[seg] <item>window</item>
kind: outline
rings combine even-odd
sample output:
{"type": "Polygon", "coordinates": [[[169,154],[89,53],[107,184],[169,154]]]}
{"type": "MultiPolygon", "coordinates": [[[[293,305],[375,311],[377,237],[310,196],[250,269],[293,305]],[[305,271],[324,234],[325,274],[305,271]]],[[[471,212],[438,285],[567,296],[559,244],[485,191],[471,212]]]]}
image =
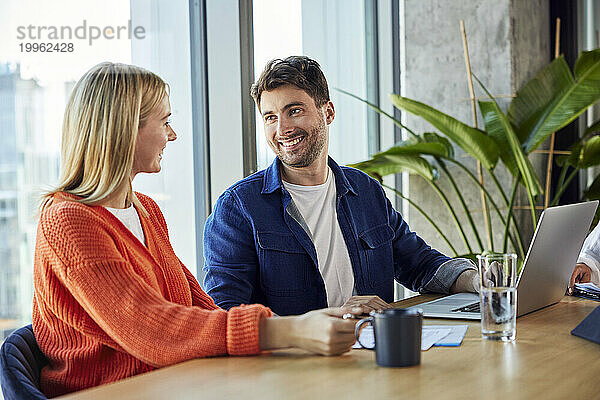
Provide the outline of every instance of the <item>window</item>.
{"type": "Polygon", "coordinates": [[[157,200],[168,222],[171,241],[178,256],[193,273],[197,273],[197,244],[194,201],[197,190],[194,182],[190,52],[190,31],[188,2],[169,2],[165,0],[117,0],[78,2],[59,0],[51,2],[5,0],[0,3],[0,146],[0,292],[0,340],[15,328],[31,321],[33,260],[37,228],[39,199],[42,192],[57,182],[59,172],[61,131],[65,104],[76,81],[91,67],[102,61],[129,63],[144,67],[160,75],[170,86],[173,125],[179,140],[169,144],[164,154],[161,173],[150,176],[138,176],[134,182],[134,189],[148,194],[157,200]],[[53,48],[53,52],[41,51],[40,43],[67,43],[73,47],[53,48]]]}
{"type": "MultiPolygon", "coordinates": [[[[258,78],[267,61],[274,58],[284,58],[291,55],[306,55],[318,61],[328,81],[330,89],[330,96],[336,108],[336,119],[330,127],[330,139],[329,152],[336,161],[343,164],[362,161],[379,149],[369,145],[370,139],[379,136],[379,130],[370,126],[367,116],[371,113],[364,104],[336,90],[338,88],[352,93],[363,98],[369,97],[367,91],[369,84],[376,87],[380,82],[370,80],[368,70],[377,65],[376,55],[367,34],[375,28],[367,17],[374,2],[361,0],[328,1],[312,0],[254,0],[253,20],[254,36],[254,65],[255,77],[258,78]]],[[[266,168],[275,157],[265,141],[261,119],[257,112],[257,151],[258,169],[266,168]]]]}
{"type": "Polygon", "coordinates": [[[64,1],[48,2],[7,0],[0,3],[0,131],[0,261],[0,337],[29,321],[31,317],[33,258],[37,224],[39,199],[42,190],[56,183],[58,176],[61,127],[65,104],[75,81],[94,64],[106,60],[130,62],[130,40],[90,40],[90,26],[127,25],[129,18],[129,4],[118,0],[90,3],[76,3],[64,1]],[[65,41],[73,44],[71,51],[49,53],[40,49],[38,45],[51,41],[47,38],[51,28],[64,35],[65,41]],[[80,36],[85,34],[86,39],[76,39],[74,30],[80,36]]]}
{"type": "Polygon", "coordinates": [[[0,173],[0,336],[31,320],[33,260],[40,193],[58,180],[61,127],[65,104],[76,81],[92,66],[104,60],[129,63],[147,68],[163,77],[169,85],[174,128],[179,138],[165,149],[161,174],[136,177],[134,188],[155,198],[165,214],[175,252],[192,272],[198,274],[201,267],[201,233],[205,215],[220,193],[248,172],[246,153],[244,134],[256,137],[256,152],[259,169],[267,166],[274,157],[264,140],[260,117],[253,133],[244,129],[244,113],[255,108],[241,96],[249,91],[244,74],[248,67],[243,55],[248,48],[240,15],[241,6],[252,4],[247,23],[253,27],[252,56],[254,71],[248,79],[258,76],[268,59],[303,53],[318,60],[327,76],[337,113],[331,132],[330,153],[341,164],[359,161],[393,142],[393,125],[382,122],[363,104],[335,90],[339,88],[376,102],[391,92],[391,66],[390,3],[371,0],[257,0],[247,3],[231,0],[193,2],[158,0],[111,0],[74,3],[70,1],[4,0],[0,4],[0,173]],[[42,52],[40,46],[43,41],[73,43],[63,52],[42,52]],[[194,36],[198,21],[190,17],[199,5],[202,11],[201,34],[194,36]],[[206,146],[198,148],[198,136],[210,132],[206,146]],[[102,29],[107,28],[109,33],[121,33],[119,37],[102,37],[102,29]],[[205,198],[206,207],[197,208],[199,196],[205,198]],[[201,97],[196,99],[198,82],[203,82],[201,97]],[[206,99],[210,107],[201,112],[198,108],[206,99]],[[132,33],[137,26],[141,29],[139,37],[132,33]],[[198,123],[199,113],[204,119],[204,125],[198,123]],[[202,65],[195,69],[200,58],[202,65]]]}
{"type": "Polygon", "coordinates": [[[131,1],[131,16],[132,26],[143,26],[149,34],[142,40],[131,41],[131,63],[146,68],[162,77],[170,88],[170,99],[172,115],[172,126],[178,137],[176,141],[168,143],[164,151],[161,172],[157,174],[138,174],[133,183],[134,189],[148,195],[157,201],[167,221],[170,239],[176,254],[192,273],[196,274],[201,265],[197,265],[197,252],[201,252],[201,247],[197,248],[194,197],[195,193],[194,174],[201,171],[194,171],[193,154],[193,135],[199,133],[193,131],[191,89],[189,11],[187,2],[171,2],[163,0],[131,1]]]}
{"type": "MultiPolygon", "coordinates": [[[[253,0],[254,60],[254,80],[257,80],[268,61],[275,58],[284,58],[290,55],[302,55],[302,0],[253,0]],[[275,34],[278,40],[272,39],[275,34]]],[[[268,145],[264,136],[262,118],[257,108],[253,107],[256,111],[256,138],[257,166],[259,170],[268,167],[275,157],[268,145]]]]}

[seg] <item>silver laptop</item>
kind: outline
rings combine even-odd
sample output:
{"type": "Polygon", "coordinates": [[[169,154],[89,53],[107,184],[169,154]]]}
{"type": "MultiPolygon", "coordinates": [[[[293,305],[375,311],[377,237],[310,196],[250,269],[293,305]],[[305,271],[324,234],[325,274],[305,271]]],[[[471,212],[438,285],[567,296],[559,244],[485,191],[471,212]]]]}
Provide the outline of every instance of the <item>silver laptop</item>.
{"type": "MultiPolygon", "coordinates": [[[[564,295],[574,267],[598,205],[598,200],[589,202],[548,208],[542,214],[528,251],[526,258],[517,283],[517,316],[521,316],[560,301],[564,295]]],[[[451,318],[462,319],[480,319],[479,306],[479,295],[474,293],[458,293],[412,307],[422,309],[425,317],[451,318]]]]}

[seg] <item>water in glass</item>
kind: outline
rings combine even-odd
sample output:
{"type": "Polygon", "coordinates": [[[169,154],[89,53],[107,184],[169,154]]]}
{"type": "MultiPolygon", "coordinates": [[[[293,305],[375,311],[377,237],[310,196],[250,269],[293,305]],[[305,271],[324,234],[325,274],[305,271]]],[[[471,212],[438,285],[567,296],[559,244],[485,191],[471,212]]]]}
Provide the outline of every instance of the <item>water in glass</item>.
{"type": "Polygon", "coordinates": [[[481,320],[482,334],[483,338],[492,340],[511,341],[515,340],[516,330],[516,288],[506,287],[482,287],[480,293],[481,303],[481,320]]]}

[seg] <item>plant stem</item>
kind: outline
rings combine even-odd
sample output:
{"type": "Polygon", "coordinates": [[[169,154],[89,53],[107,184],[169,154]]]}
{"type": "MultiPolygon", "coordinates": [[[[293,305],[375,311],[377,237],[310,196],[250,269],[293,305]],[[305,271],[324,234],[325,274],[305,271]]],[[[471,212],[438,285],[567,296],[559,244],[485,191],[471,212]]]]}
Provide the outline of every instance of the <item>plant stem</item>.
{"type": "Polygon", "coordinates": [[[551,206],[553,206],[557,205],[560,199],[560,198],[570,183],[577,174],[579,170],[578,168],[574,168],[572,172],[568,177],[564,183],[559,189],[557,193],[552,201],[551,206]]]}
{"type": "Polygon", "coordinates": [[[527,192],[532,218],[533,228],[534,232],[537,226],[537,218],[536,214],[535,201],[530,191],[528,189],[527,192]]]}
{"type": "Polygon", "coordinates": [[[563,186],[564,182],[568,169],[568,163],[567,165],[566,161],[561,170],[561,174],[560,174],[557,186],[559,188],[563,186]]]}
{"type": "MultiPolygon", "coordinates": [[[[506,226],[507,222],[510,223],[511,219],[505,220],[498,206],[489,192],[479,181],[467,167],[463,164],[456,160],[449,158],[445,158],[445,160],[449,161],[460,167],[479,187],[485,194],[488,198],[492,206],[495,210],[502,223],[502,224],[506,226]]],[[[519,231],[516,225],[516,223],[513,218],[513,223],[518,237],[517,241],[511,234],[509,237],[514,248],[519,250],[520,254],[524,257],[524,251],[521,236],[519,231]]],[[[506,204],[508,207],[508,199],[506,199],[506,204]]]]}
{"type": "Polygon", "coordinates": [[[424,218],[433,226],[450,248],[456,258],[459,255],[447,237],[428,215],[424,211],[424,210],[417,205],[417,204],[397,190],[387,185],[382,184],[383,187],[388,189],[395,193],[399,197],[407,201],[411,205],[418,211],[419,211],[424,218]]]}
{"type": "MultiPolygon", "coordinates": [[[[515,178],[515,182],[512,189],[511,194],[510,201],[508,205],[507,220],[511,220],[513,206],[516,195],[517,190],[520,179],[515,178]]],[[[503,242],[503,253],[506,253],[507,249],[507,241],[509,228],[509,224],[506,224],[504,233],[503,242]]],[[[524,252],[521,247],[521,254],[523,260],[524,258],[524,252]]],[[[516,229],[518,233],[518,228],[516,228],[516,229]]],[[[515,224],[516,227],[516,221],[515,224]]]]}
{"type": "MultiPolygon", "coordinates": [[[[483,209],[483,214],[484,220],[486,224],[487,229],[486,229],[488,236],[488,241],[490,248],[491,252],[495,252],[494,251],[493,230],[491,218],[491,213],[486,201],[485,202],[486,196],[483,190],[481,190],[480,193],[483,209]]],[[[478,162],[478,174],[480,177],[480,182],[483,187],[483,175],[481,163],[478,162]]]]}
{"type": "Polygon", "coordinates": [[[404,129],[415,139],[421,142],[421,138],[409,128],[400,121],[395,118],[391,115],[386,112],[373,103],[372,103],[367,100],[362,98],[342,89],[338,88],[333,88],[336,90],[347,95],[364,103],[375,110],[376,112],[381,114],[391,119],[393,123],[402,129],[404,129]]]}
{"type": "Polygon", "coordinates": [[[505,205],[508,206],[509,202],[508,198],[507,198],[506,194],[503,189],[493,171],[489,170],[488,171],[489,175],[491,176],[494,183],[498,190],[501,194],[504,200],[505,205]]]}
{"type": "MultiPolygon", "coordinates": [[[[527,191],[528,199],[529,200],[530,208],[532,216],[533,228],[535,230],[537,223],[535,204],[535,202],[531,193],[528,189],[527,191]]],[[[492,177],[498,188],[503,194],[505,196],[501,189],[501,187],[495,176],[492,171],[489,171],[492,177]]],[[[513,188],[513,192],[514,192],[511,196],[511,197],[515,195],[517,190],[513,188]]],[[[516,179],[517,185],[518,187],[518,182],[520,182],[520,178],[516,179]]],[[[512,208],[509,208],[509,212],[510,212],[512,208]]],[[[518,228],[516,228],[517,232],[519,232],[518,228]]],[[[515,199],[511,199],[511,203],[513,200],[515,199]]],[[[516,225],[516,220],[515,222],[515,227],[516,225]]],[[[508,207],[508,202],[507,205],[508,207]]]]}
{"type": "Polygon", "coordinates": [[[465,233],[459,221],[457,216],[452,207],[447,197],[437,185],[432,181],[426,180],[432,187],[440,197],[446,206],[450,213],[461,235],[463,241],[469,253],[473,253],[472,249],[468,241],[465,233]]]}
{"type": "Polygon", "coordinates": [[[452,175],[441,158],[435,156],[435,159],[446,174],[464,210],[469,223],[470,224],[478,244],[481,251],[483,253],[484,247],[469,210],[467,206],[463,196],[458,188],[454,179],[452,175]]]}
{"type": "MultiPolygon", "coordinates": [[[[507,198],[505,193],[497,178],[492,170],[488,170],[488,172],[496,186],[498,190],[501,194],[508,209],[508,222],[512,221],[514,225],[514,230],[517,236],[518,240],[519,249],[520,253],[524,256],[524,242],[521,233],[517,224],[516,220],[512,214],[512,204],[513,203],[509,204],[509,199],[507,198]]],[[[511,195],[511,198],[516,195],[516,189],[513,188],[511,195]]],[[[515,178],[518,183],[521,179],[515,178]]]]}

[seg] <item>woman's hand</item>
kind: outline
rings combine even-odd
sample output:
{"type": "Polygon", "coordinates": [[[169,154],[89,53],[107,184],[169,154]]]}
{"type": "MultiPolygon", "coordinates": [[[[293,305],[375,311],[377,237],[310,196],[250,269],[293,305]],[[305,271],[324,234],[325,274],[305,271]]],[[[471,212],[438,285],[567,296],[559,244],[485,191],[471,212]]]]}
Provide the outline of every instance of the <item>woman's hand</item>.
{"type": "Polygon", "coordinates": [[[312,311],[299,316],[277,317],[262,320],[260,326],[260,348],[264,350],[294,347],[318,354],[330,356],[344,353],[350,350],[355,341],[354,331],[357,319],[343,319],[342,316],[347,313],[351,313],[355,315],[363,313],[361,307],[356,308],[331,308],[312,311]]]}
{"type": "Polygon", "coordinates": [[[567,291],[570,296],[573,291],[574,283],[583,283],[590,282],[592,273],[591,268],[587,265],[583,263],[578,263],[575,267],[571,276],[568,289],[567,291]]]}

